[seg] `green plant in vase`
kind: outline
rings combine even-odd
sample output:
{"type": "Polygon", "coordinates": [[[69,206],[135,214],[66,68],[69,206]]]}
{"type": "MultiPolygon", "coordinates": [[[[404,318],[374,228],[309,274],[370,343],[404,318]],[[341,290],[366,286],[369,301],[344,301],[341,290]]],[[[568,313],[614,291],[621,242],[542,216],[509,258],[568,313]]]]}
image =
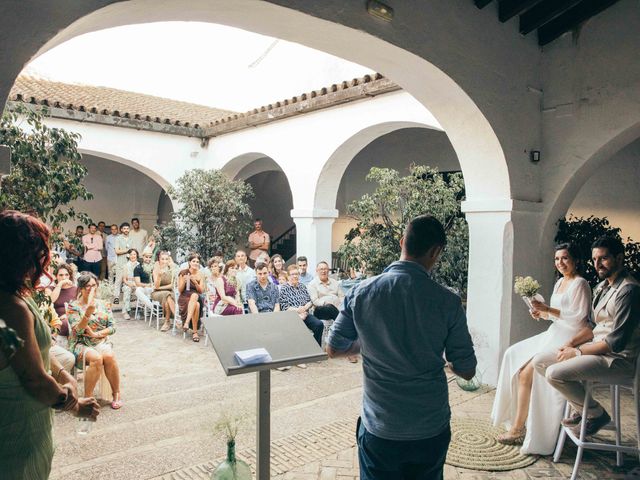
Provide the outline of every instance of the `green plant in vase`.
{"type": "Polygon", "coordinates": [[[243,416],[231,416],[224,413],[216,425],[215,430],[224,434],[227,442],[227,455],[225,460],[220,463],[212,473],[210,478],[213,480],[249,480],[253,479],[251,470],[248,464],[241,460],[236,458],[235,451],[235,439],[237,435],[239,424],[241,423],[243,416]]]}

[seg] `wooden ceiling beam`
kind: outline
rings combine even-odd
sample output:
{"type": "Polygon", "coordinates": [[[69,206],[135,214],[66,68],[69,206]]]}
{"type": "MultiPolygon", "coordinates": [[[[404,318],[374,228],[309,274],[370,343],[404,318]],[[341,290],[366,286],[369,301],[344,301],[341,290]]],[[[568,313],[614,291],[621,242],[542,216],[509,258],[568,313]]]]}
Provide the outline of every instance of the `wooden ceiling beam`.
{"type": "Polygon", "coordinates": [[[499,20],[503,23],[518,15],[519,15],[533,7],[539,3],[544,0],[504,0],[499,2],[499,20]]]}
{"type": "Polygon", "coordinates": [[[525,35],[549,22],[583,1],[581,0],[547,0],[520,16],[520,33],[525,35]]]}
{"type": "Polygon", "coordinates": [[[474,0],[474,2],[475,6],[479,9],[481,9],[485,7],[494,0],[474,0]]]}
{"type": "Polygon", "coordinates": [[[546,45],[559,37],[563,34],[575,28],[582,23],[592,17],[600,13],[619,1],[620,0],[583,0],[582,2],[562,14],[551,21],[545,24],[538,29],[538,42],[540,46],[546,45]]]}

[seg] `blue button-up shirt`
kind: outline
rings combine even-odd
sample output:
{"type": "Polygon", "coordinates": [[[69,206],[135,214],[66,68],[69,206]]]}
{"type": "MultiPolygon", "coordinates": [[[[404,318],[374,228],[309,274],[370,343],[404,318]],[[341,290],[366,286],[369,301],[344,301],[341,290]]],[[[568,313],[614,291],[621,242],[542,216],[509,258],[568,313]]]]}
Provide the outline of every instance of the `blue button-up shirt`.
{"type": "Polygon", "coordinates": [[[307,271],[304,275],[300,274],[299,278],[299,282],[305,285],[307,285],[315,278],[313,274],[312,274],[307,271]]]}
{"type": "Polygon", "coordinates": [[[246,290],[247,300],[254,300],[257,308],[260,313],[265,312],[273,312],[276,304],[279,304],[279,290],[277,286],[270,282],[269,281],[264,289],[259,283],[258,280],[253,280],[248,285],[246,290]]]}
{"type": "Polygon", "coordinates": [[[460,298],[431,279],[427,271],[418,263],[407,261],[393,262],[381,275],[364,281],[349,291],[339,315],[330,330],[328,343],[334,350],[347,351],[354,341],[360,339],[364,379],[362,419],[365,427],[373,435],[390,440],[415,440],[431,438],[441,433],[449,425],[450,417],[443,353],[458,371],[469,371],[474,369],[477,363],[460,298]]]}

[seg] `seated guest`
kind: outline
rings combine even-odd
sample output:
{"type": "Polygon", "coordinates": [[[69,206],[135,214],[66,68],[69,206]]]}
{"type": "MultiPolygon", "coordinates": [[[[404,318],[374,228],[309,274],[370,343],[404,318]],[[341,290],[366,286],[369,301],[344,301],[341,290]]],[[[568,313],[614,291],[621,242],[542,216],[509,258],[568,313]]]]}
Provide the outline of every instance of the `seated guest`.
{"type": "MultiPolygon", "coordinates": [[[[339,309],[344,298],[344,294],[340,288],[338,281],[329,277],[329,264],[323,261],[318,263],[316,271],[317,275],[307,286],[312,302],[314,306],[313,313],[316,318],[323,320],[335,320],[339,313],[339,309]]],[[[358,359],[357,355],[349,355],[347,357],[350,363],[357,363],[358,359]]]]}
{"type": "Polygon", "coordinates": [[[598,239],[592,244],[592,261],[601,282],[595,289],[592,316],[595,325],[592,331],[587,331],[579,338],[581,332],[572,339],[571,345],[566,345],[557,350],[536,355],[532,361],[535,370],[546,377],[547,381],[572,405],[573,413],[570,417],[562,420],[562,424],[572,428],[574,435],[580,437],[582,422],[585,422],[586,436],[592,436],[609,423],[611,418],[601,404],[591,397],[587,410],[587,418],[582,418],[585,395],[584,381],[605,379],[609,381],[632,381],[635,371],[636,360],[640,352],[640,285],[624,267],[624,246],[619,239],[605,236],[598,239]]]}
{"type": "Polygon", "coordinates": [[[54,287],[46,290],[47,294],[51,300],[56,313],[62,322],[59,330],[59,334],[65,337],[69,337],[69,331],[68,322],[66,316],[66,305],[76,299],[77,295],[77,288],[74,281],[75,270],[70,264],[61,264],[55,272],[55,283],[54,287]]]}
{"type": "Polygon", "coordinates": [[[247,255],[245,251],[240,249],[236,251],[234,258],[238,267],[236,277],[239,282],[240,288],[241,299],[244,304],[247,304],[246,291],[247,284],[256,279],[255,271],[247,264],[247,255]]]}
{"type": "Polygon", "coordinates": [[[283,270],[279,272],[278,277],[278,285],[280,289],[289,282],[289,275],[287,271],[283,270]]]}
{"type": "Polygon", "coordinates": [[[68,305],[67,314],[70,332],[69,341],[69,348],[75,354],[77,363],[81,365],[84,357],[85,365],[85,396],[91,396],[103,369],[111,387],[113,394],[112,409],[116,410],[121,408],[123,404],[120,392],[120,371],[109,338],[116,330],[112,311],[105,302],[96,298],[96,291],[98,284],[97,276],[89,272],[82,272],[78,279],[78,298],[68,305]]]}
{"type": "Polygon", "coordinates": [[[238,315],[243,313],[243,309],[237,280],[236,281],[237,263],[233,260],[229,260],[224,267],[223,275],[219,275],[214,282],[214,287],[217,294],[213,306],[213,313],[221,315],[238,315]]]}
{"type": "Polygon", "coordinates": [[[66,371],[71,372],[75,362],[75,356],[65,347],[68,346],[69,327],[66,312],[66,305],[76,299],[77,289],[72,279],[74,272],[71,266],[64,264],[57,268],[55,275],[56,282],[54,287],[44,290],[52,302],[50,316],[51,320],[50,323],[53,343],[49,355],[53,355],[66,371]]]}
{"type": "Polygon", "coordinates": [[[162,333],[170,330],[170,317],[175,314],[174,285],[174,271],[173,264],[169,252],[161,251],[158,257],[158,262],[154,266],[152,274],[153,284],[153,290],[151,294],[151,300],[159,302],[162,306],[164,314],[165,321],[161,329],[162,333]]]}
{"type": "Polygon", "coordinates": [[[138,260],[139,254],[137,250],[133,248],[130,248],[127,253],[128,260],[124,266],[122,281],[123,301],[123,317],[126,321],[130,319],[131,299],[131,295],[132,291],[135,291],[136,287],[134,272],[136,268],[139,264],[138,260]]]}
{"type": "Polygon", "coordinates": [[[337,317],[344,295],[339,286],[338,281],[329,277],[329,266],[326,261],[319,262],[316,270],[317,276],[308,286],[309,293],[314,306],[314,315],[318,318],[324,320],[333,320],[337,317]]]}
{"type": "Polygon", "coordinates": [[[136,287],[136,293],[140,292],[149,297],[153,291],[152,271],[154,266],[152,261],[153,259],[153,254],[151,250],[144,250],[142,256],[143,261],[134,268],[133,274],[136,287]]]}
{"type": "Polygon", "coordinates": [[[257,279],[251,282],[247,287],[247,296],[250,313],[276,312],[280,310],[278,287],[269,281],[269,273],[267,264],[259,261],[256,265],[256,271],[257,279]]]}
{"type": "Polygon", "coordinates": [[[307,285],[314,279],[314,275],[308,272],[308,262],[307,257],[303,256],[299,256],[297,259],[297,265],[299,269],[299,280],[301,284],[307,285]]]}
{"type": "Polygon", "coordinates": [[[313,305],[306,286],[299,281],[299,270],[296,264],[288,266],[289,279],[289,283],[284,283],[280,291],[280,303],[282,310],[295,310],[308,328],[313,334],[314,338],[320,346],[324,329],[324,323],[309,312],[313,305]]]}
{"type": "Polygon", "coordinates": [[[269,265],[269,277],[272,282],[277,285],[279,284],[279,278],[280,272],[284,272],[284,265],[285,263],[283,258],[280,254],[276,254],[271,257],[271,262],[269,265]]]}
{"type": "Polygon", "coordinates": [[[204,276],[200,271],[200,258],[198,254],[190,254],[188,258],[188,268],[181,270],[178,275],[178,289],[179,295],[178,302],[180,314],[183,324],[183,330],[186,332],[191,325],[193,342],[199,342],[200,338],[198,332],[200,315],[202,310],[202,302],[199,296],[205,292],[205,280],[204,276]]]}

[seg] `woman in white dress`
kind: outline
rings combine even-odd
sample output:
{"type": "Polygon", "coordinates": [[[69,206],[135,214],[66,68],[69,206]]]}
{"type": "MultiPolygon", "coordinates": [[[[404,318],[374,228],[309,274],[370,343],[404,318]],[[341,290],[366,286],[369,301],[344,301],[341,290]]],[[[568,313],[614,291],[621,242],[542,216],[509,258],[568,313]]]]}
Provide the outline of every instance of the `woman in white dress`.
{"type": "Polygon", "coordinates": [[[509,430],[497,438],[498,442],[510,445],[522,444],[521,453],[530,454],[548,455],[553,452],[562,415],[565,400],[560,393],[549,385],[544,377],[535,373],[530,360],[538,353],[557,350],[564,345],[570,345],[571,340],[582,328],[588,328],[591,304],[591,289],[587,281],[578,274],[577,267],[579,255],[571,244],[563,244],[556,247],[555,258],[555,266],[560,276],[554,287],[549,306],[539,302],[533,302],[532,318],[550,320],[552,323],[546,331],[509,347],[504,355],[499,376],[496,394],[491,415],[494,426],[503,426],[509,430]]]}

